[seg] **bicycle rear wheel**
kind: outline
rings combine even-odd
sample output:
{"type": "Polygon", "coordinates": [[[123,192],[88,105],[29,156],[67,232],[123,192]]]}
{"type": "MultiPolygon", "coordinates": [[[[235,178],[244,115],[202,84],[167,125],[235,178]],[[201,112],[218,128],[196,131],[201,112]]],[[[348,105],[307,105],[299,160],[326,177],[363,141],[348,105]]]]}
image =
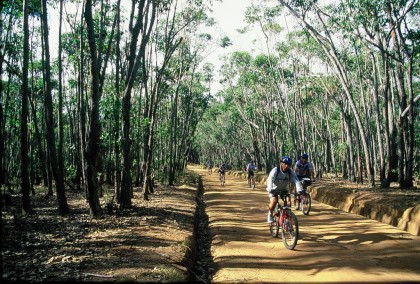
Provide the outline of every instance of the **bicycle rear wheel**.
{"type": "Polygon", "coordinates": [[[296,215],[291,211],[287,211],[286,214],[284,221],[282,225],[282,239],[284,244],[287,249],[292,250],[294,249],[297,243],[299,232],[298,221],[296,215]]]}
{"type": "Polygon", "coordinates": [[[307,192],[306,192],[302,195],[301,199],[300,204],[301,202],[301,208],[302,212],[304,215],[308,215],[311,209],[311,197],[309,193],[307,192]]]}

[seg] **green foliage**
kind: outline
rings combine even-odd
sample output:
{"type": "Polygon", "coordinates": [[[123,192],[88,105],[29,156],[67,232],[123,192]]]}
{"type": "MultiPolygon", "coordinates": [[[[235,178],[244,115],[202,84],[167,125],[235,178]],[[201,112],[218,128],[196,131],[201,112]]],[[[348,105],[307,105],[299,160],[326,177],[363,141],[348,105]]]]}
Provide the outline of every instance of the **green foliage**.
{"type": "Polygon", "coordinates": [[[223,48],[225,48],[233,44],[230,39],[230,38],[226,36],[222,38],[220,42],[220,46],[223,48]]]}

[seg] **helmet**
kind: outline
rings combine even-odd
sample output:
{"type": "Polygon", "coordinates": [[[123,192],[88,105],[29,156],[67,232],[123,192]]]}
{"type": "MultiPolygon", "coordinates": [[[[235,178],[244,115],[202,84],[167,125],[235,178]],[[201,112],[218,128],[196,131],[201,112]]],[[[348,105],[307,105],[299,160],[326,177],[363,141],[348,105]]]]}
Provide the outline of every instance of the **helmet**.
{"type": "Polygon", "coordinates": [[[304,153],[305,154],[302,154],[301,158],[307,160],[308,158],[308,154],[304,153]]]}
{"type": "Polygon", "coordinates": [[[250,163],[253,163],[255,161],[251,160],[250,159],[250,163]]]}
{"type": "Polygon", "coordinates": [[[292,162],[291,158],[288,156],[283,156],[280,158],[280,162],[282,162],[290,166],[292,162]]]}

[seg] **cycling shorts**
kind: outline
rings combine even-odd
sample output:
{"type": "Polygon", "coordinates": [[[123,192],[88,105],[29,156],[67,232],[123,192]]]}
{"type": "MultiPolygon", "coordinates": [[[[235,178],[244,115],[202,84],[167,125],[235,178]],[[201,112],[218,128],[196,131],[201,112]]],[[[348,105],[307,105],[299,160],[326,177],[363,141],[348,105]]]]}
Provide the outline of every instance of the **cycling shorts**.
{"type": "Polygon", "coordinates": [[[253,177],[254,176],[254,172],[252,171],[248,171],[248,175],[247,178],[253,177]]]}
{"type": "Polygon", "coordinates": [[[289,197],[290,199],[290,194],[288,190],[277,190],[270,192],[268,195],[271,200],[272,197],[276,197],[281,196],[279,197],[283,200],[287,197],[289,197]]]}

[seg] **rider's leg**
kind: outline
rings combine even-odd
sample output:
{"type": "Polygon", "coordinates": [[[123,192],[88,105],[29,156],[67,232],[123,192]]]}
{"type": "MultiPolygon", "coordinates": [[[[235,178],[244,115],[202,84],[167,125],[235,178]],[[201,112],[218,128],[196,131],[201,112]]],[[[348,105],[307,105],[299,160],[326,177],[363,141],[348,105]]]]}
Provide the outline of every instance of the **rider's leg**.
{"type": "Polygon", "coordinates": [[[287,206],[288,205],[290,208],[291,204],[291,199],[289,195],[286,197],[287,206]]]}
{"type": "Polygon", "coordinates": [[[267,218],[267,222],[272,222],[272,218],[273,212],[277,203],[277,195],[273,194],[270,193],[269,196],[270,200],[269,205],[269,209],[267,218]]]}

